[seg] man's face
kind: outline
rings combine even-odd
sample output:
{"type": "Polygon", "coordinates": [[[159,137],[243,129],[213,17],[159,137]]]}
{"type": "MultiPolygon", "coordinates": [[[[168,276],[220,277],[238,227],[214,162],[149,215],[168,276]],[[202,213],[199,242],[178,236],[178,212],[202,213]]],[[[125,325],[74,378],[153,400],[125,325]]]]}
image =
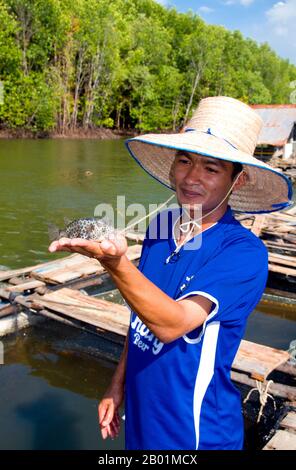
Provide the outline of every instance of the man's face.
{"type": "Polygon", "coordinates": [[[187,152],[183,152],[179,151],[176,155],[173,170],[177,198],[180,205],[188,205],[192,206],[196,204],[202,205],[202,211],[207,212],[213,209],[223,200],[230,188],[233,182],[232,178],[233,168],[233,164],[230,162],[187,152]]]}

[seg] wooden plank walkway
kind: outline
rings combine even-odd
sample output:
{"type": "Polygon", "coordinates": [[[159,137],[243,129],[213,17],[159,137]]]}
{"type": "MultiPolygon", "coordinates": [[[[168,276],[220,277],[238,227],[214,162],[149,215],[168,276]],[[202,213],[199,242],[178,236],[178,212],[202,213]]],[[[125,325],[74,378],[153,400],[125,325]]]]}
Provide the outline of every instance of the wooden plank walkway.
{"type": "MultiPolygon", "coordinates": [[[[16,287],[6,287],[10,292],[19,292],[27,290],[35,289],[42,286],[49,285],[62,285],[68,282],[86,278],[94,275],[99,277],[105,270],[97,260],[89,258],[80,254],[72,254],[72,255],[52,261],[25,268],[13,270],[0,271],[0,282],[7,281],[16,287]]],[[[141,252],[142,246],[138,244],[127,247],[127,257],[132,261],[139,259],[141,252]]]]}
{"type": "Polygon", "coordinates": [[[288,361],[290,356],[288,352],[286,351],[276,349],[266,346],[244,340],[242,340],[237,354],[232,365],[232,369],[241,371],[247,374],[252,378],[256,380],[263,381],[270,375],[270,373],[284,363],[288,361]]]}
{"type": "Polygon", "coordinates": [[[287,431],[283,430],[278,430],[272,438],[265,446],[262,450],[296,450],[296,438],[295,434],[293,434],[287,431]]]}
{"type": "MultiPolygon", "coordinates": [[[[22,311],[29,313],[35,312],[59,322],[101,335],[106,339],[122,344],[128,329],[130,313],[127,307],[95,297],[89,296],[77,290],[84,280],[95,279],[97,283],[103,282],[102,279],[109,276],[98,261],[90,259],[78,254],[74,254],[58,260],[22,270],[10,270],[10,277],[5,290],[0,288],[0,299],[4,299],[0,306],[0,317],[10,315],[22,311]],[[11,305],[7,302],[14,293],[14,301],[11,305]],[[71,288],[64,287],[66,281],[72,283],[71,288]],[[30,295],[25,294],[32,291],[30,295]]],[[[289,362],[289,355],[287,351],[282,351],[243,340],[236,356],[232,367],[231,376],[234,381],[252,387],[257,387],[258,381],[265,385],[273,371],[278,370],[294,378],[295,384],[296,366],[289,362]]],[[[296,449],[295,415],[289,414],[283,421],[279,430],[265,447],[266,450],[273,449],[296,449]]],[[[292,402],[296,402],[296,387],[282,383],[270,383],[268,392],[275,396],[283,398],[292,402]]],[[[140,257],[141,245],[129,246],[128,257],[132,260],[136,260],[140,257]]],[[[278,266],[285,261],[285,257],[274,255],[271,260],[278,262],[278,266]]],[[[289,268],[284,265],[284,269],[293,269],[295,261],[288,258],[289,268]]]]}
{"type": "Polygon", "coordinates": [[[265,446],[262,450],[296,450],[296,411],[292,411],[280,422],[280,428],[265,446]]]}
{"type": "MultiPolygon", "coordinates": [[[[26,302],[31,302],[32,308],[43,309],[39,313],[44,314],[44,310],[55,313],[54,319],[62,321],[66,318],[73,322],[78,321],[85,325],[98,328],[105,333],[111,332],[116,334],[124,339],[128,329],[130,312],[127,307],[107,301],[89,296],[76,290],[66,288],[62,288],[53,292],[42,295],[34,294],[30,296],[26,297],[26,302]]],[[[273,371],[279,368],[285,372],[284,366],[288,361],[291,355],[286,351],[278,350],[270,347],[243,340],[238,351],[233,364],[231,373],[233,380],[246,384],[252,387],[256,386],[256,381],[265,382],[273,371]]],[[[270,392],[277,396],[283,397],[291,401],[296,400],[296,388],[288,385],[273,383],[270,387],[270,392]]],[[[288,366],[287,372],[296,376],[296,366],[288,366]]]]}
{"type": "MultiPolygon", "coordinates": [[[[84,329],[93,333],[97,333],[122,343],[126,335],[129,322],[129,311],[127,307],[119,305],[86,295],[77,290],[83,287],[102,284],[109,285],[111,281],[110,277],[99,262],[79,254],[73,254],[56,260],[21,269],[6,271],[0,271],[0,280],[7,282],[5,290],[0,289],[0,299],[4,299],[0,306],[0,318],[18,313],[21,309],[28,311],[36,310],[40,314],[69,325],[84,329]]],[[[272,372],[277,369],[286,374],[296,377],[296,368],[288,362],[289,356],[288,352],[277,350],[243,340],[234,361],[231,373],[233,380],[251,387],[256,387],[256,381],[264,383],[272,372]]],[[[269,271],[286,276],[290,276],[296,279],[296,265],[295,256],[290,256],[291,251],[284,255],[273,250],[269,257],[269,271]]],[[[269,392],[276,396],[292,401],[296,401],[296,387],[279,383],[272,383],[269,388],[269,392]]],[[[279,233],[286,234],[291,232],[296,233],[296,215],[285,214],[279,219],[277,215],[272,215],[272,220],[276,229],[276,223],[285,221],[289,224],[288,229],[285,225],[279,233]]],[[[141,250],[141,245],[133,245],[128,248],[127,255],[131,261],[136,262],[139,258],[141,250]]],[[[266,226],[269,215],[257,219],[254,229],[261,237],[266,226]]],[[[296,244],[290,243],[293,248],[296,254],[296,244]]],[[[268,239],[266,243],[274,243],[268,239]]],[[[281,244],[277,240],[276,247],[281,244]]],[[[136,239],[142,238],[137,234],[136,239]]],[[[287,246],[286,240],[283,246],[287,246]]]]}
{"type": "Polygon", "coordinates": [[[6,287],[6,290],[9,292],[23,292],[29,290],[33,290],[35,289],[46,285],[44,282],[36,280],[28,280],[26,282],[10,286],[6,287]]]}
{"type": "Polygon", "coordinates": [[[5,281],[13,277],[19,276],[26,275],[30,274],[33,270],[51,265],[55,265],[57,263],[61,263],[65,260],[69,259],[72,256],[76,256],[74,255],[67,256],[57,260],[46,262],[31,266],[17,269],[7,270],[0,271],[0,282],[5,281]]]}
{"type": "Polygon", "coordinates": [[[296,435],[296,411],[290,411],[287,416],[282,420],[281,425],[282,428],[288,430],[286,431],[291,431],[295,433],[296,435]]]}
{"type": "MultiPolygon", "coordinates": [[[[16,270],[0,271],[0,279],[5,280],[6,284],[0,290],[0,318],[15,314],[20,311],[20,307],[29,308],[30,302],[30,297],[28,294],[36,293],[41,294],[49,293],[53,290],[59,289],[65,287],[71,287],[71,289],[81,289],[87,287],[103,285],[107,289],[113,288],[113,284],[109,275],[98,261],[79,254],[73,254],[66,257],[58,259],[54,261],[16,270]]],[[[136,244],[128,247],[127,256],[131,261],[137,264],[143,246],[136,244]]]]}
{"type": "Polygon", "coordinates": [[[38,308],[39,306],[63,315],[72,319],[78,320],[106,331],[110,331],[119,335],[126,336],[129,323],[130,312],[127,307],[114,303],[86,295],[73,289],[62,288],[54,292],[42,296],[35,294],[31,296],[30,300],[33,301],[33,306],[38,308]]]}
{"type": "MultiPolygon", "coordinates": [[[[62,288],[52,292],[41,296],[36,293],[26,297],[26,302],[31,302],[32,308],[40,310],[40,314],[48,314],[45,312],[50,312],[54,315],[54,319],[63,322],[65,318],[71,320],[73,327],[77,321],[86,326],[97,327],[106,334],[109,332],[116,334],[120,337],[122,343],[127,332],[129,321],[129,308],[107,301],[89,296],[73,289],[62,288]]],[[[296,376],[296,367],[292,365],[286,366],[290,357],[288,352],[276,349],[266,346],[243,340],[233,363],[231,375],[233,380],[254,387],[256,386],[256,381],[265,382],[273,370],[280,369],[283,373],[296,376]]],[[[291,401],[296,400],[296,387],[279,383],[272,383],[270,387],[270,393],[291,401]]]]}
{"type": "Polygon", "coordinates": [[[255,235],[260,237],[267,247],[269,251],[269,273],[277,278],[281,276],[294,282],[296,281],[296,263],[295,259],[296,249],[296,211],[290,209],[290,211],[282,212],[278,212],[267,214],[260,214],[255,216],[241,215],[235,217],[247,228],[252,231],[255,235]]]}
{"type": "MultiPolygon", "coordinates": [[[[104,272],[104,269],[98,261],[79,254],[74,254],[58,262],[51,264],[40,266],[31,271],[31,276],[48,284],[60,284],[94,274],[99,275],[104,272]]],[[[141,245],[133,245],[128,247],[127,256],[131,261],[139,258],[141,251],[141,245]]]]}
{"type": "Polygon", "coordinates": [[[270,263],[278,264],[280,265],[293,267],[296,271],[296,259],[289,256],[279,254],[275,253],[269,253],[269,259],[270,263]]]}
{"type": "MultiPolygon", "coordinates": [[[[0,309],[2,317],[17,311],[17,305],[28,309],[32,305],[45,312],[51,312],[55,319],[62,318],[75,323],[75,321],[99,328],[103,331],[125,336],[127,330],[129,314],[127,308],[103,301],[83,294],[74,290],[81,287],[81,282],[90,280],[98,284],[102,283],[102,277],[109,276],[97,260],[91,259],[79,254],[75,254],[41,265],[19,270],[9,271],[10,283],[0,295],[5,301],[0,309]],[[13,305],[7,303],[11,294],[24,293],[33,291],[33,295],[18,295],[13,305]],[[71,289],[64,286],[66,282],[71,283],[71,289]],[[24,273],[29,273],[29,277],[23,278],[24,273]],[[21,271],[21,277],[17,276],[21,271]]],[[[256,380],[265,381],[271,372],[285,363],[289,358],[289,354],[285,351],[278,351],[272,348],[248,342],[243,340],[233,364],[232,373],[234,380],[243,381],[250,386],[254,386],[256,380]]],[[[273,384],[271,388],[272,392],[291,400],[295,396],[295,389],[291,387],[273,384]]],[[[128,248],[127,254],[130,260],[138,260],[141,250],[141,245],[133,245],[128,248]]],[[[285,261],[286,257],[272,254],[272,260],[285,261]]],[[[0,280],[7,276],[7,272],[0,272],[0,280]]],[[[294,259],[291,264],[295,263],[294,259]]]]}

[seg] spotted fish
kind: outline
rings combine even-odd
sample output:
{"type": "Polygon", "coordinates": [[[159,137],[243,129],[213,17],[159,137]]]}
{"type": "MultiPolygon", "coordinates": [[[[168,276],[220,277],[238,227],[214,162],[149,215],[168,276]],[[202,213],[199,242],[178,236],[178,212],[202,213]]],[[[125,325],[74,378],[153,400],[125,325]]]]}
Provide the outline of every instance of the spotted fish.
{"type": "Polygon", "coordinates": [[[93,218],[83,218],[72,221],[65,219],[65,228],[61,230],[53,224],[49,224],[49,230],[48,228],[49,237],[51,241],[57,240],[63,237],[72,238],[81,238],[91,240],[100,240],[104,238],[109,238],[110,236],[115,234],[115,230],[113,226],[105,219],[93,218]]]}

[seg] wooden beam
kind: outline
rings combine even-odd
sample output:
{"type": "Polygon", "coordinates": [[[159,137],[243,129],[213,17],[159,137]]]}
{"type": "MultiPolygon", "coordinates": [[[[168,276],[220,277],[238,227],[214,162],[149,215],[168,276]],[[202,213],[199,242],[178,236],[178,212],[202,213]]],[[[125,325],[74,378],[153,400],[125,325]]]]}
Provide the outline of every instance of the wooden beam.
{"type": "Polygon", "coordinates": [[[32,280],[24,283],[11,286],[10,286],[5,289],[9,292],[23,292],[27,290],[32,290],[37,288],[38,287],[44,286],[46,285],[44,282],[36,280],[32,280]]]}
{"type": "Polygon", "coordinates": [[[5,307],[2,307],[0,310],[0,318],[3,318],[7,316],[13,315],[17,313],[18,313],[19,309],[20,308],[16,305],[10,305],[10,304],[5,307]]]}
{"type": "Polygon", "coordinates": [[[287,430],[278,430],[268,443],[267,443],[263,449],[264,450],[296,450],[296,435],[286,431],[287,430]]]}
{"type": "Polygon", "coordinates": [[[285,266],[295,267],[296,269],[296,262],[295,258],[291,256],[283,255],[275,253],[269,253],[269,257],[268,258],[271,264],[279,264],[285,266]]]}
{"type": "Polygon", "coordinates": [[[281,422],[280,424],[281,428],[285,429],[292,432],[296,433],[296,412],[294,411],[292,411],[287,414],[287,415],[281,422]]]}
{"type": "Polygon", "coordinates": [[[294,277],[296,277],[296,269],[288,268],[269,263],[268,266],[270,271],[277,273],[279,273],[294,277]]]}
{"type": "Polygon", "coordinates": [[[287,362],[290,357],[289,352],[276,349],[263,345],[243,340],[242,340],[238,351],[231,368],[246,373],[253,378],[260,381],[264,381],[271,372],[283,363],[287,362]]]}
{"type": "MultiPolygon", "coordinates": [[[[277,383],[271,383],[269,387],[268,392],[274,396],[277,396],[283,398],[292,402],[296,400],[296,389],[295,387],[277,383]]],[[[248,375],[232,370],[231,373],[231,379],[236,382],[246,385],[252,388],[256,388],[256,380],[249,377],[248,375]]]]}
{"type": "MultiPolygon", "coordinates": [[[[98,260],[89,258],[79,254],[75,254],[66,259],[62,260],[62,262],[42,267],[32,271],[31,276],[42,281],[50,284],[59,285],[72,281],[87,277],[93,274],[99,275],[106,271],[105,270],[98,260]]],[[[142,249],[141,245],[128,246],[127,257],[132,261],[139,258],[142,249]]]]}
{"type": "Polygon", "coordinates": [[[40,309],[42,310],[38,310],[38,315],[41,315],[47,318],[58,322],[84,331],[93,334],[97,335],[105,339],[121,346],[125,345],[124,344],[125,338],[121,335],[116,334],[97,327],[93,327],[93,326],[78,320],[69,318],[56,313],[45,309],[40,309]]]}
{"type": "Polygon", "coordinates": [[[124,336],[126,335],[129,323],[130,312],[128,308],[124,306],[100,299],[91,297],[72,289],[63,288],[42,296],[35,294],[31,295],[29,300],[34,301],[33,307],[35,305],[47,308],[57,313],[61,313],[65,316],[87,323],[102,329],[108,331],[124,336]]]}
{"type": "Polygon", "coordinates": [[[251,228],[251,232],[255,234],[258,238],[259,237],[264,226],[266,218],[265,215],[256,215],[255,217],[254,215],[254,220],[253,224],[251,228]]]}
{"type": "Polygon", "coordinates": [[[43,267],[47,266],[52,265],[58,261],[65,260],[77,255],[71,255],[66,257],[57,260],[46,262],[31,266],[23,268],[17,269],[0,271],[0,281],[4,281],[14,276],[16,276],[28,274],[32,272],[33,270],[40,269],[43,267]]]}

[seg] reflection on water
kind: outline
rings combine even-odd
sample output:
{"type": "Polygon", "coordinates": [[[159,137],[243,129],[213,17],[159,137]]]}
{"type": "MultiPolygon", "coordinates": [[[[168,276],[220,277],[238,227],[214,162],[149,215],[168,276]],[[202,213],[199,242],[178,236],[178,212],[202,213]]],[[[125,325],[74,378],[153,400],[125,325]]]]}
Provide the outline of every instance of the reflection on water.
{"type": "Polygon", "coordinates": [[[286,319],[273,315],[268,315],[256,309],[249,318],[245,335],[245,339],[258,343],[259,343],[280,349],[288,350],[290,344],[296,337],[296,311],[294,310],[293,319],[286,319]]]}
{"type": "MultiPolygon", "coordinates": [[[[114,370],[115,363],[90,356],[95,350],[104,353],[105,345],[100,339],[70,328],[47,321],[43,326],[36,327],[4,340],[4,355],[5,365],[0,367],[1,400],[0,411],[0,449],[124,449],[123,428],[118,439],[103,441],[100,436],[97,420],[97,404],[107,388],[114,370]]],[[[114,346],[113,355],[114,359],[118,357],[120,348],[114,346]]]]}

